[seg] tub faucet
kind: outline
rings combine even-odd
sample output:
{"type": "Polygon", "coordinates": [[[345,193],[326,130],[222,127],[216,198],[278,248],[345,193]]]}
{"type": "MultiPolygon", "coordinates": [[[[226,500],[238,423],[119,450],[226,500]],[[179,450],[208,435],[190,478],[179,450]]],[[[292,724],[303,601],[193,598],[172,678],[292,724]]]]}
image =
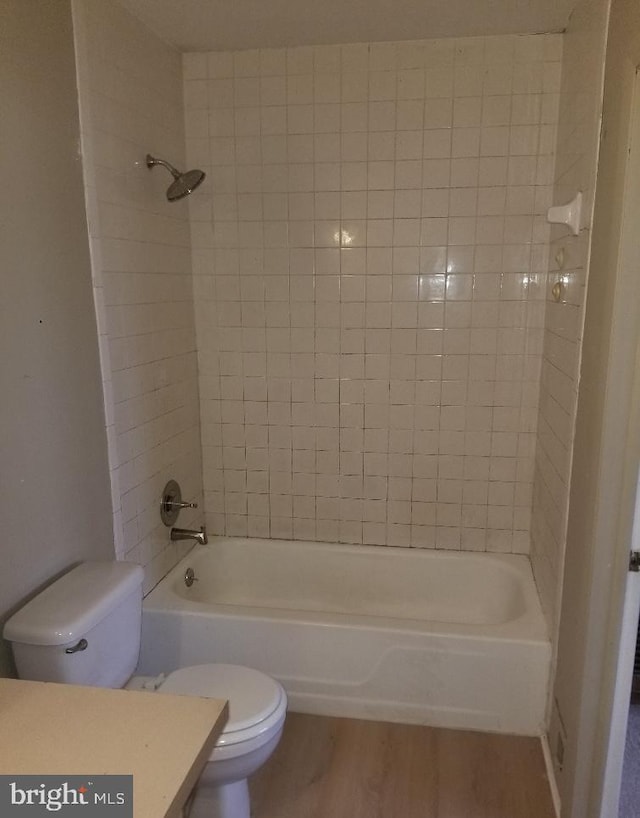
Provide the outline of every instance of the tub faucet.
{"type": "Polygon", "coordinates": [[[172,528],[171,530],[170,537],[171,541],[177,541],[193,539],[199,543],[204,545],[208,543],[206,528],[205,526],[201,526],[200,531],[178,528],[172,528]]]}

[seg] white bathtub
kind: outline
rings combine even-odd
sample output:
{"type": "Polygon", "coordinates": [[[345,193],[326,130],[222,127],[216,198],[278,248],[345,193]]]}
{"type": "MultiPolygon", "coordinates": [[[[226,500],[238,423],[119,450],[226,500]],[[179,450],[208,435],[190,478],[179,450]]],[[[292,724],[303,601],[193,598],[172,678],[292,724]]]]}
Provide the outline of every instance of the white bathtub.
{"type": "Polygon", "coordinates": [[[551,651],[529,563],[521,556],[235,538],[213,538],[209,546],[198,546],[154,589],[144,602],[140,673],[155,674],[188,665],[214,661],[244,664],[263,670],[283,682],[293,711],[532,735],[543,733],[551,651]],[[194,568],[197,581],[188,589],[183,581],[186,567],[194,568]]]}

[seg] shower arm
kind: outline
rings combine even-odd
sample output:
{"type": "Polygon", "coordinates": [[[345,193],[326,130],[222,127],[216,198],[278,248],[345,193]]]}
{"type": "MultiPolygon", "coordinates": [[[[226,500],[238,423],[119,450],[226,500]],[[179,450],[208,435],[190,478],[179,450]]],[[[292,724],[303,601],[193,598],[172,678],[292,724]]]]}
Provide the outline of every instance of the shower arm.
{"type": "Polygon", "coordinates": [[[164,160],[154,157],[150,154],[146,154],[146,164],[149,169],[155,165],[160,165],[166,168],[171,173],[175,180],[179,179],[181,175],[179,171],[168,162],[164,160]]]}

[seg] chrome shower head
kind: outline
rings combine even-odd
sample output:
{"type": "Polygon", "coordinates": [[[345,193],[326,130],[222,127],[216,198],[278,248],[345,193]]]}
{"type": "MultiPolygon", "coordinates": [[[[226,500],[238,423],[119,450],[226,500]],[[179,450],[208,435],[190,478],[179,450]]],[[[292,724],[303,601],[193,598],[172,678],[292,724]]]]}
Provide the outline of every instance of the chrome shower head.
{"type": "Polygon", "coordinates": [[[151,156],[153,155],[147,154],[146,159],[147,168],[151,168],[155,165],[160,165],[166,168],[172,175],[174,180],[169,187],[166,194],[167,198],[170,202],[176,201],[185,197],[198,187],[205,178],[205,173],[198,169],[191,170],[181,173],[167,161],[151,156]]]}

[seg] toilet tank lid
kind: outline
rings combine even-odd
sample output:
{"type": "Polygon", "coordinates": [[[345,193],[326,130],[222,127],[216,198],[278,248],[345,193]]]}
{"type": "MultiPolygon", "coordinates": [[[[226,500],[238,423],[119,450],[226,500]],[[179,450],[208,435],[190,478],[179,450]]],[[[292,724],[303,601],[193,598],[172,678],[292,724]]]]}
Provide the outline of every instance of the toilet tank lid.
{"type": "Polygon", "coordinates": [[[115,609],[120,602],[141,587],[144,574],[140,565],[122,562],[86,562],[79,565],[55,581],[16,612],[5,624],[3,634],[8,641],[37,645],[60,645],[79,639],[115,609]]]}

